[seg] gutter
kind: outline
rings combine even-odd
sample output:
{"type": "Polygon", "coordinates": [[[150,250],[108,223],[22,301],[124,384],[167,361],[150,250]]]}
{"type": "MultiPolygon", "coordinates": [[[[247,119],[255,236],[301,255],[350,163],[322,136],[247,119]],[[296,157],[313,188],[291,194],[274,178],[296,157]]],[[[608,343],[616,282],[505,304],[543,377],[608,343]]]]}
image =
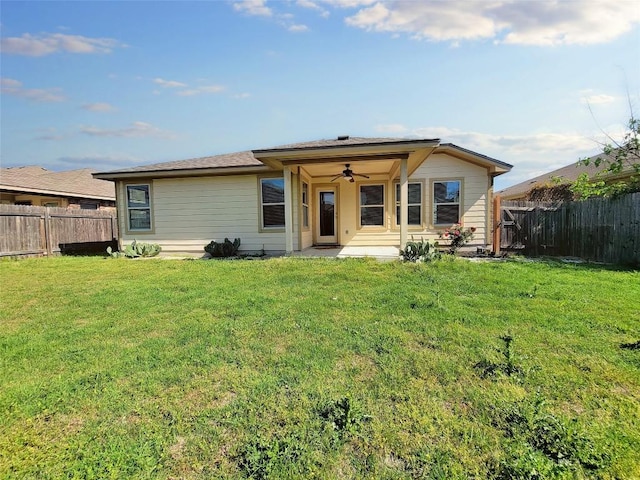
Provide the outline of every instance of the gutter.
{"type": "Polygon", "coordinates": [[[260,173],[264,171],[272,171],[272,169],[264,165],[253,165],[255,166],[233,167],[211,167],[197,168],[175,169],[153,170],[122,172],[98,172],[92,174],[94,178],[113,181],[117,180],[130,178],[134,179],[149,178],[164,178],[187,177],[214,176],[251,174],[260,173]]]}

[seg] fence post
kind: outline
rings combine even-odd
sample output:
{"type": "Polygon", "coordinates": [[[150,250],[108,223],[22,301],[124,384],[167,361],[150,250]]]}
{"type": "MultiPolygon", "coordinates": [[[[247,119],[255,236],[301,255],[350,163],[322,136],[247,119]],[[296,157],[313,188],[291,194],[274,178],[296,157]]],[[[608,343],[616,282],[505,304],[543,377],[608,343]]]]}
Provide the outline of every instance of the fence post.
{"type": "Polygon", "coordinates": [[[501,235],[500,223],[501,219],[501,200],[500,195],[495,195],[493,201],[493,252],[496,256],[500,253],[501,235]]]}
{"type": "Polygon", "coordinates": [[[51,227],[50,222],[51,218],[49,213],[49,209],[45,206],[44,213],[44,228],[46,247],[47,256],[51,256],[53,251],[51,243],[51,227]]]}

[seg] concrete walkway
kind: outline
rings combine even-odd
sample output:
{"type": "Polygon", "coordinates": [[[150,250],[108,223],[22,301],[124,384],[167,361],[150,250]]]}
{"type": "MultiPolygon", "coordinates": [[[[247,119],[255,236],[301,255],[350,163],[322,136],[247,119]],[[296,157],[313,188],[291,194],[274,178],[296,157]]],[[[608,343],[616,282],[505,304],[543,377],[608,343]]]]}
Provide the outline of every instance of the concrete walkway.
{"type": "Polygon", "coordinates": [[[390,261],[399,259],[399,248],[392,246],[354,246],[332,247],[311,247],[299,252],[294,252],[292,256],[309,258],[314,257],[341,258],[354,257],[361,258],[368,257],[375,258],[381,261],[390,261]]]}

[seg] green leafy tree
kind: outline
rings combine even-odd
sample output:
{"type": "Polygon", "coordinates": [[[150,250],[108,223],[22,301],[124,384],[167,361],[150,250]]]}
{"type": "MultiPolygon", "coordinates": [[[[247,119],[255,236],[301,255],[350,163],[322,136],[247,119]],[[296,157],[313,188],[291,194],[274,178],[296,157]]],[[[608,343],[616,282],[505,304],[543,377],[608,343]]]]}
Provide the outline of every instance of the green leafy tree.
{"type": "Polygon", "coordinates": [[[597,196],[602,197],[614,197],[626,193],[640,191],[640,120],[636,118],[632,110],[627,126],[627,130],[624,135],[622,141],[617,141],[607,134],[609,142],[602,145],[603,155],[593,158],[581,159],[577,164],[587,166],[592,164],[598,167],[604,167],[591,179],[587,173],[582,173],[571,186],[571,191],[581,199],[584,199],[597,196]],[[628,179],[616,181],[606,178],[617,175],[628,171],[633,174],[628,179]]]}

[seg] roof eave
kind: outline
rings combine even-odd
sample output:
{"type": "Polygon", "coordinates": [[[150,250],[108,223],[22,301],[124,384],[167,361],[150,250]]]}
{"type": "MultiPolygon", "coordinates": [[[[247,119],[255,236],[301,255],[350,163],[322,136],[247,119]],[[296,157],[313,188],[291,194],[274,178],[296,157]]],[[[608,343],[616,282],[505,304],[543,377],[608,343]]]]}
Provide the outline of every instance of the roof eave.
{"type": "Polygon", "coordinates": [[[495,177],[509,172],[513,167],[513,165],[507,163],[485,155],[472,151],[451,143],[446,143],[439,146],[434,153],[446,152],[451,153],[452,150],[456,152],[458,157],[469,160],[482,165],[488,168],[490,174],[495,177]]]}
{"type": "Polygon", "coordinates": [[[363,155],[379,152],[383,152],[387,154],[399,153],[398,154],[410,152],[417,149],[432,148],[439,145],[439,139],[431,140],[408,140],[388,142],[377,142],[343,145],[316,146],[306,147],[278,148],[251,150],[257,160],[276,158],[283,160],[302,158],[325,157],[339,157],[345,155],[353,155],[355,151],[363,155]]]}
{"type": "Polygon", "coordinates": [[[232,175],[253,174],[273,170],[269,167],[264,165],[252,165],[254,166],[230,167],[209,167],[197,168],[175,169],[161,169],[157,170],[131,171],[96,172],[92,174],[94,178],[112,181],[128,179],[151,178],[187,177],[200,176],[209,176],[232,175]]]}

